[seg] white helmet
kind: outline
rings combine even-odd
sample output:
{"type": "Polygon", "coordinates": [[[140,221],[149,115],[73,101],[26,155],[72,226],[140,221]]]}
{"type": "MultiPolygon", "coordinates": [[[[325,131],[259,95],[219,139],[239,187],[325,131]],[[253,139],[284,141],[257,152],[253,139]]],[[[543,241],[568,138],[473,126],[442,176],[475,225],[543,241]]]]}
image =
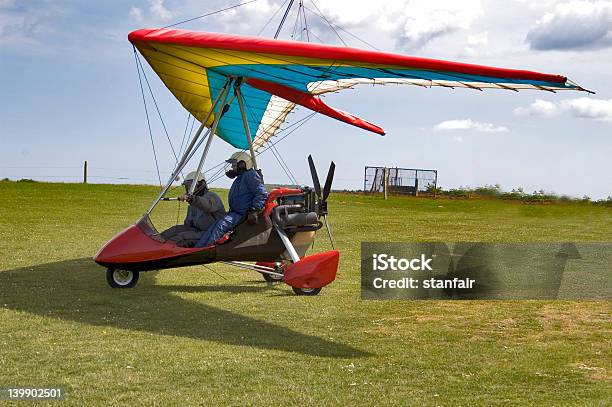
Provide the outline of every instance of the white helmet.
{"type": "Polygon", "coordinates": [[[184,177],[183,185],[184,184],[192,182],[193,182],[194,179],[196,179],[196,173],[197,175],[197,182],[204,181],[204,178],[200,172],[198,175],[197,171],[193,171],[189,173],[184,177]]]}
{"type": "Polygon", "coordinates": [[[245,170],[250,170],[253,166],[251,156],[247,152],[243,151],[239,151],[232,154],[231,156],[226,162],[230,163],[244,161],[246,166],[245,170]]]}

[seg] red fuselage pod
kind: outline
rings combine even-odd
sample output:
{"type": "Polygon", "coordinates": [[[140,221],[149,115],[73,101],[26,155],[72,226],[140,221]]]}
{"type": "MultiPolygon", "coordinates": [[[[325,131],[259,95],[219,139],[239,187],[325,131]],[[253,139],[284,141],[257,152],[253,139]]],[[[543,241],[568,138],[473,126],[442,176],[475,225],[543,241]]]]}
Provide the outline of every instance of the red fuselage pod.
{"type": "Polygon", "coordinates": [[[339,263],[339,250],[326,251],[328,252],[317,253],[303,258],[299,261],[288,266],[285,270],[283,281],[289,285],[296,288],[320,288],[325,286],[335,280],[339,263]]]}
{"type": "Polygon", "coordinates": [[[145,271],[207,263],[215,261],[215,246],[200,248],[185,248],[177,246],[174,242],[162,240],[144,218],[137,223],[127,228],[121,232],[104,245],[94,257],[96,263],[108,268],[137,271],[145,271]]]}

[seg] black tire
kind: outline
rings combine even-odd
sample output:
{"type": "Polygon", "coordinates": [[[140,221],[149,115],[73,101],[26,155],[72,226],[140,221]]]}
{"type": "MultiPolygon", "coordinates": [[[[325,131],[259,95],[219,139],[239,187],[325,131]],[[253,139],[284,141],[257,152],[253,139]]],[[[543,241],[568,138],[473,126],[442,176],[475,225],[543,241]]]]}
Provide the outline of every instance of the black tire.
{"type": "Polygon", "coordinates": [[[281,276],[273,275],[265,273],[261,273],[265,281],[271,283],[281,282],[283,279],[283,277],[281,276]]]}
{"type": "MultiPolygon", "coordinates": [[[[273,283],[280,282],[283,280],[283,276],[279,276],[265,273],[261,273],[265,281],[269,283],[273,283]]],[[[284,268],[282,263],[275,263],[277,264],[274,268],[275,273],[284,274],[284,268]]]]}
{"type": "Polygon", "coordinates": [[[138,281],[139,277],[139,271],[131,271],[111,269],[107,269],[106,276],[107,281],[111,288],[133,288],[138,281]]]}
{"type": "Polygon", "coordinates": [[[301,296],[314,296],[319,294],[321,290],[321,288],[300,288],[292,287],[293,290],[296,295],[301,296]]]}

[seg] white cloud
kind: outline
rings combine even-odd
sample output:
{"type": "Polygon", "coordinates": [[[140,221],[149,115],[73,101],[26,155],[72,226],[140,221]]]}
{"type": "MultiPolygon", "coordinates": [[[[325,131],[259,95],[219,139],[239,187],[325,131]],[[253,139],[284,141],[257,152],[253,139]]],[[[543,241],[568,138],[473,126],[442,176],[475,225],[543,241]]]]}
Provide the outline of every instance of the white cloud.
{"type": "Polygon", "coordinates": [[[477,18],[484,14],[480,0],[446,1],[414,0],[406,2],[394,12],[390,13],[387,17],[398,22],[397,26],[393,31],[397,38],[400,48],[409,51],[418,49],[435,39],[462,29],[468,29],[477,18]]]}
{"type": "Polygon", "coordinates": [[[537,100],[527,107],[519,107],[513,111],[518,115],[524,115],[544,117],[553,117],[565,112],[569,113],[575,117],[580,118],[593,120],[597,121],[608,122],[612,121],[612,99],[595,99],[587,97],[580,97],[582,98],[568,99],[556,102],[549,102],[541,100],[537,100]]]}
{"type": "MultiPolygon", "coordinates": [[[[469,28],[476,19],[484,14],[481,0],[464,0],[460,2],[452,0],[387,0],[356,2],[352,0],[335,0],[326,2],[317,2],[318,10],[312,3],[306,2],[307,12],[310,28],[317,27],[317,36],[327,36],[321,31],[330,30],[322,20],[312,14],[321,12],[329,21],[344,28],[369,32],[376,31],[390,34],[396,41],[396,47],[406,51],[413,51],[423,47],[435,39],[456,31],[469,28]]],[[[257,32],[274,11],[280,7],[281,2],[264,0],[249,4],[229,11],[221,17],[226,23],[239,23],[243,31],[257,32]]],[[[276,25],[280,19],[280,12],[272,24],[276,25]]],[[[293,24],[288,17],[286,25],[293,24]]],[[[340,31],[341,36],[347,36],[340,31]]],[[[294,11],[290,15],[295,16],[294,11]]]]}
{"type": "Polygon", "coordinates": [[[132,6],[129,12],[129,14],[134,20],[139,21],[139,22],[143,20],[142,10],[140,8],[133,6],[132,6]]]}
{"type": "Polygon", "coordinates": [[[551,117],[556,116],[559,112],[558,106],[555,103],[538,99],[527,107],[519,107],[514,110],[515,114],[523,116],[532,116],[551,117]]]}
{"type": "Polygon", "coordinates": [[[167,9],[164,4],[164,0],[149,0],[150,5],[149,10],[152,16],[159,19],[163,21],[171,20],[171,19],[176,17],[180,13],[167,9]]]}
{"type": "Polygon", "coordinates": [[[545,14],[528,33],[526,39],[532,49],[540,50],[587,49],[612,46],[612,1],[586,1],[580,0],[567,2],[556,5],[554,11],[545,14]]]}
{"type": "Polygon", "coordinates": [[[374,29],[378,29],[391,33],[397,41],[397,46],[404,50],[411,51],[421,48],[433,40],[437,38],[461,29],[468,29],[475,20],[483,14],[483,8],[480,0],[464,0],[460,2],[452,0],[385,0],[362,2],[357,8],[353,0],[334,0],[320,5],[321,10],[331,21],[347,27],[362,25],[367,25],[374,29]]]}
{"type": "Polygon", "coordinates": [[[570,111],[574,116],[587,119],[591,119],[599,121],[612,121],[612,99],[607,100],[601,99],[594,99],[587,97],[582,97],[580,98],[566,100],[561,103],[562,109],[570,111]]]}
{"type": "Polygon", "coordinates": [[[486,32],[482,33],[473,35],[468,35],[467,40],[468,45],[473,46],[484,46],[488,45],[488,34],[486,32]]]}
{"type": "Polygon", "coordinates": [[[494,124],[490,123],[486,123],[475,121],[471,119],[464,119],[462,120],[450,120],[444,121],[434,126],[434,129],[438,131],[465,130],[474,130],[480,132],[507,132],[510,130],[506,127],[502,126],[498,126],[494,124]]]}
{"type": "MultiPolygon", "coordinates": [[[[281,6],[280,2],[265,0],[261,0],[246,4],[240,7],[228,10],[220,14],[220,20],[227,25],[226,30],[233,32],[244,32],[252,35],[258,32],[271,17],[276,10],[281,6]]],[[[283,7],[271,22],[268,27],[272,26],[276,28],[286,7],[283,7]]],[[[288,18],[285,23],[285,28],[290,24],[288,18]]],[[[241,3],[244,3],[249,0],[242,0],[241,3]]],[[[296,5],[292,8],[297,10],[296,5]]]]}
{"type": "Polygon", "coordinates": [[[481,51],[488,46],[489,41],[487,32],[482,33],[469,35],[468,35],[466,40],[467,44],[464,49],[462,54],[469,57],[473,57],[483,52],[481,51]]]}

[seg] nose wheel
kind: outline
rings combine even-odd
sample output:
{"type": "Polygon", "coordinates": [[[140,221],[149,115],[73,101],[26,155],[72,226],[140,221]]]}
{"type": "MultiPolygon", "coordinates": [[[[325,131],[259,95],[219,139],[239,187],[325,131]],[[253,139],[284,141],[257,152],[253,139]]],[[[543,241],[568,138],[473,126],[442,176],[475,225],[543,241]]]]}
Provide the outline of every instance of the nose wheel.
{"type": "Polygon", "coordinates": [[[113,288],[131,288],[135,286],[139,278],[139,272],[135,271],[132,271],[113,269],[108,268],[106,272],[106,278],[109,285],[113,288]]]}
{"type": "Polygon", "coordinates": [[[292,287],[295,294],[299,296],[314,296],[319,294],[321,290],[321,288],[300,288],[292,287]]]}

